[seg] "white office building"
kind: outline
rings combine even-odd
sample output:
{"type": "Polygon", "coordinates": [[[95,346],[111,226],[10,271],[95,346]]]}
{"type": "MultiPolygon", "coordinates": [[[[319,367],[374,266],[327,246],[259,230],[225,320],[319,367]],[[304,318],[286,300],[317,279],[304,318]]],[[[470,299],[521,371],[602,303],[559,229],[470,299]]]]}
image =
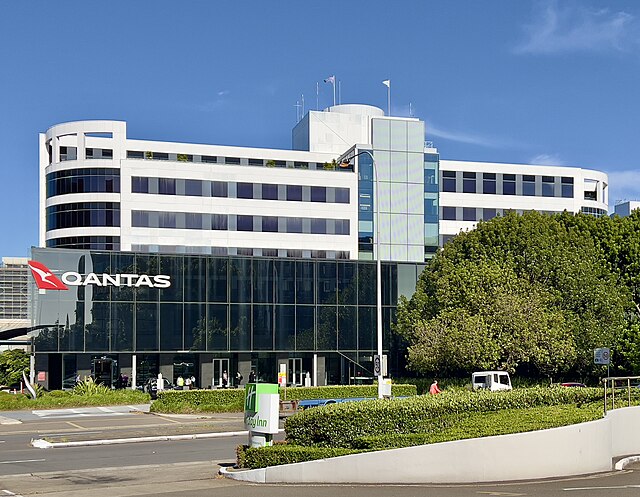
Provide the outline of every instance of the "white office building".
{"type": "Polygon", "coordinates": [[[479,220],[489,220],[508,211],[522,212],[532,210],[549,213],[557,213],[565,211],[599,216],[608,215],[608,177],[604,172],[571,167],[440,160],[440,210],[439,221],[440,243],[444,244],[459,232],[473,229],[479,220]]]}

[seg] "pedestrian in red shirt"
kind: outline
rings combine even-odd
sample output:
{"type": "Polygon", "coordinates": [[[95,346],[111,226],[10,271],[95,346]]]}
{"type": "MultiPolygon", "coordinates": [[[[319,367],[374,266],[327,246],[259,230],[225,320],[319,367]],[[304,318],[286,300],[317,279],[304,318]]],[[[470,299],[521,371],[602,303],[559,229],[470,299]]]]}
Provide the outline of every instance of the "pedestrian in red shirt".
{"type": "Polygon", "coordinates": [[[430,394],[433,395],[441,393],[441,389],[438,387],[438,383],[437,380],[433,380],[435,381],[431,384],[429,391],[430,394]]]}

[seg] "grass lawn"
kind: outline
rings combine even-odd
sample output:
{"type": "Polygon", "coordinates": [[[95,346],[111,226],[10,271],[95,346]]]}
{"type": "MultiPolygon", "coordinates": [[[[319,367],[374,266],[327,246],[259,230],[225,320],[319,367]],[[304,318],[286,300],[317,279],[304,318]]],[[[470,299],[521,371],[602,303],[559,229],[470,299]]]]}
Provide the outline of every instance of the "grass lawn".
{"type": "Polygon", "coordinates": [[[0,392],[0,411],[44,409],[55,408],[64,408],[117,405],[138,404],[150,403],[150,399],[148,394],[142,392],[130,390],[114,390],[103,394],[87,395],[79,395],[75,394],[70,391],[56,391],[46,392],[35,400],[24,394],[13,394],[4,392],[0,392]]]}

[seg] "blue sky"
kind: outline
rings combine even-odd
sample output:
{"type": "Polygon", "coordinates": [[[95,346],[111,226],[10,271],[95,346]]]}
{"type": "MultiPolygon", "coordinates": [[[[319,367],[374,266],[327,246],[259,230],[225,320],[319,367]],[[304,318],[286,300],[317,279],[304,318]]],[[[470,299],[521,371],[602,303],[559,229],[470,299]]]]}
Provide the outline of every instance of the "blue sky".
{"type": "Polygon", "coordinates": [[[0,228],[0,255],[28,256],[30,246],[38,244],[38,133],[59,122],[88,119],[126,119],[130,138],[278,148],[290,148],[292,126],[296,124],[296,103],[304,97],[306,110],[316,109],[316,82],[320,82],[319,107],[332,104],[331,86],[321,81],[334,73],[340,82],[342,103],[366,103],[386,108],[386,90],[381,81],[391,79],[392,115],[409,115],[409,110],[427,122],[427,139],[434,141],[444,159],[572,165],[609,172],[611,201],[640,198],[640,173],[635,146],[640,135],[640,3],[635,0],[604,1],[452,0],[325,0],[317,3],[288,0],[225,1],[40,1],[0,0],[0,228]]]}

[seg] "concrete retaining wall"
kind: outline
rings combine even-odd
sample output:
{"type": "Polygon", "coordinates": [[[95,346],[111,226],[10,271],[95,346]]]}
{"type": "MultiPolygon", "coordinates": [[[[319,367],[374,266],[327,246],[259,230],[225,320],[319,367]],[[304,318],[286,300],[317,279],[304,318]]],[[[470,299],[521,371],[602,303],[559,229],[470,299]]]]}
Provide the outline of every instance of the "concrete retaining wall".
{"type": "Polygon", "coordinates": [[[632,454],[640,454],[640,430],[635,429],[640,423],[640,406],[610,411],[606,418],[596,421],[541,431],[457,441],[360,454],[234,473],[234,478],[257,482],[324,483],[453,483],[503,481],[566,476],[612,470],[612,458],[632,454]]]}

